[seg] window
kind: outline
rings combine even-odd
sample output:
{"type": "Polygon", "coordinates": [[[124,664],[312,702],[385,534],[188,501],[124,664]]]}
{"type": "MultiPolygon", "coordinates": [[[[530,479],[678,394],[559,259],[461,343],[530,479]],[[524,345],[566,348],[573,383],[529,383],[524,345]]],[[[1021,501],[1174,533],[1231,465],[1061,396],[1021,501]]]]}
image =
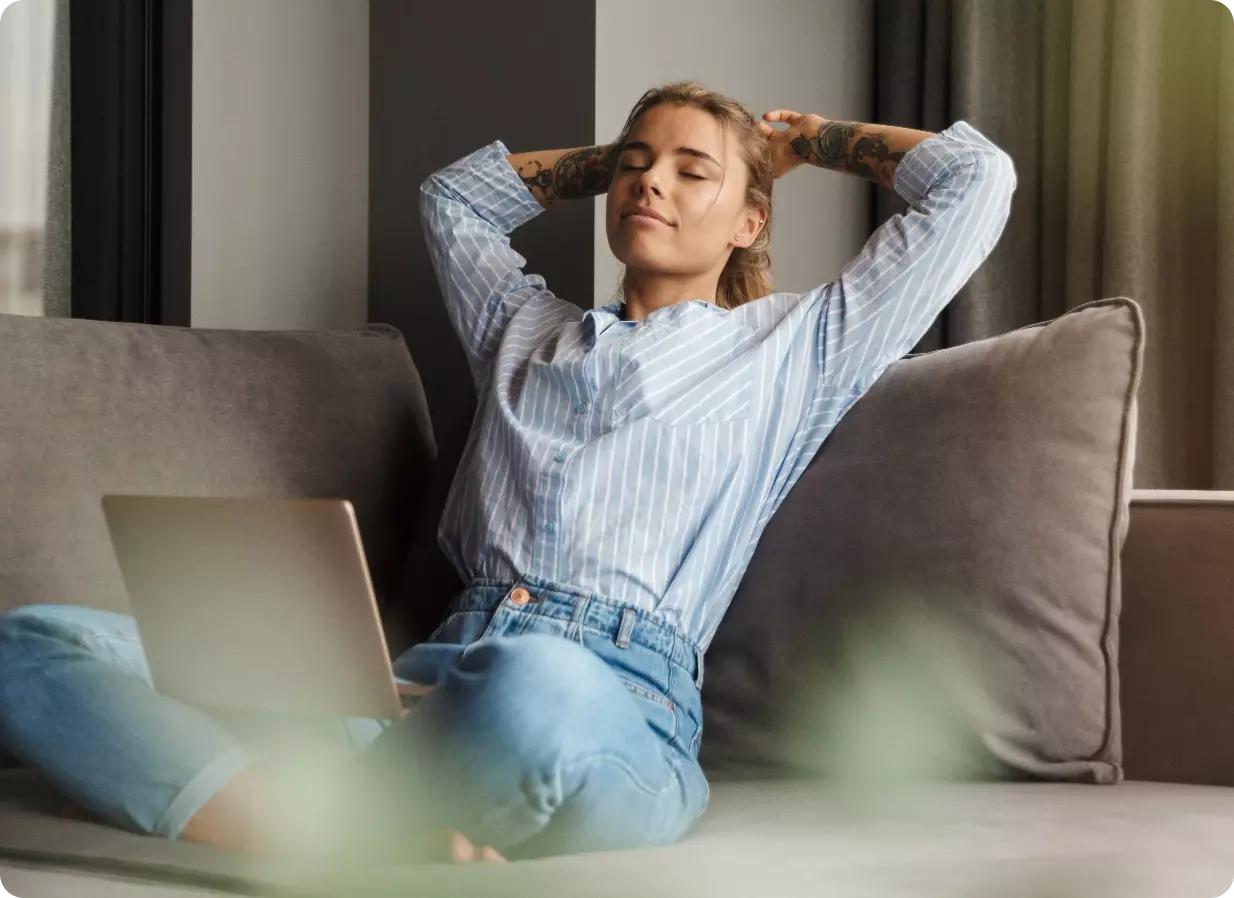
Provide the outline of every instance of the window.
{"type": "Polygon", "coordinates": [[[56,0],[21,0],[6,9],[0,19],[0,313],[42,316],[48,313],[45,272],[47,261],[50,159],[56,11],[56,0]]]}

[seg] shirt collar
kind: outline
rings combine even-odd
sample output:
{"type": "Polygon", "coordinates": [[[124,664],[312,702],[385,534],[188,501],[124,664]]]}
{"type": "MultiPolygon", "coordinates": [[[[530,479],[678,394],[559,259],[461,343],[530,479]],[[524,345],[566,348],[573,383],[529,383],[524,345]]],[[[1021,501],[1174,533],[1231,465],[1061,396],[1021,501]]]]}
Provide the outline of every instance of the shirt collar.
{"type": "Polygon", "coordinates": [[[659,318],[672,318],[687,314],[690,307],[702,307],[703,313],[728,314],[727,310],[703,299],[690,300],[663,307],[653,312],[642,322],[625,322],[626,303],[619,299],[601,307],[591,309],[584,313],[584,320],[589,342],[594,344],[597,337],[616,324],[624,324],[635,326],[641,323],[647,323],[659,318]]]}
{"type": "Polygon", "coordinates": [[[601,307],[588,310],[584,313],[583,320],[588,343],[593,344],[599,335],[615,324],[623,322],[625,302],[618,300],[601,307]]]}

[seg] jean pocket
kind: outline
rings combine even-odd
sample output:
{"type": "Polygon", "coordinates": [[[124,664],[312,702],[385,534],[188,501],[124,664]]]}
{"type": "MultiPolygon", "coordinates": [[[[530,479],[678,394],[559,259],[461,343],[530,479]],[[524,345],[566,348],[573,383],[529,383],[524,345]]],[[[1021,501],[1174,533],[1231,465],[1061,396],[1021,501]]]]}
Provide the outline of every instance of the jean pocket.
{"type": "Polygon", "coordinates": [[[666,741],[671,741],[677,736],[677,713],[673,703],[666,697],[659,693],[629,679],[622,677],[622,682],[630,693],[636,700],[649,726],[666,741]]]}
{"type": "Polygon", "coordinates": [[[492,615],[486,612],[474,611],[464,611],[450,614],[425,641],[432,644],[446,643],[467,646],[482,639],[491,628],[492,615]]]}

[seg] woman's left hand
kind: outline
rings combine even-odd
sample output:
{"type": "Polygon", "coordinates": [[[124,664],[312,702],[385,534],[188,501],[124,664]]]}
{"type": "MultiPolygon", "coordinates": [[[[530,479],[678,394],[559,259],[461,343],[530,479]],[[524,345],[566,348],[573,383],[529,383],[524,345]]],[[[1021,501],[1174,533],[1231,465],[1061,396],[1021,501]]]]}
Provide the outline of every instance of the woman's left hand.
{"type": "Polygon", "coordinates": [[[765,113],[759,127],[770,143],[774,178],[778,179],[808,161],[808,155],[804,156],[798,153],[793,141],[804,140],[808,154],[810,140],[818,136],[821,127],[826,123],[826,119],[814,114],[802,114],[789,110],[777,110],[765,113]],[[772,123],[782,123],[789,126],[784,129],[772,128],[772,123]]]}

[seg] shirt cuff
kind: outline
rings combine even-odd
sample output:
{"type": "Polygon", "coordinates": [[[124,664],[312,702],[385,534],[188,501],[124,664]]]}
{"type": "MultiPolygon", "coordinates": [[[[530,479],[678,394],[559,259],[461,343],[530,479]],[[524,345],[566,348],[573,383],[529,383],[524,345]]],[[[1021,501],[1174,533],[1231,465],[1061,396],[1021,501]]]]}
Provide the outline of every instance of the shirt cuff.
{"type": "Polygon", "coordinates": [[[1001,149],[968,123],[960,120],[948,128],[931,136],[908,151],[897,166],[895,177],[895,191],[912,205],[921,201],[935,184],[974,162],[976,157],[992,153],[1002,153],[1001,149]]]}
{"type": "Polygon", "coordinates": [[[466,203],[474,213],[487,221],[506,235],[546,211],[506,159],[510,152],[504,143],[499,140],[468,155],[437,173],[437,180],[466,203]]]}

